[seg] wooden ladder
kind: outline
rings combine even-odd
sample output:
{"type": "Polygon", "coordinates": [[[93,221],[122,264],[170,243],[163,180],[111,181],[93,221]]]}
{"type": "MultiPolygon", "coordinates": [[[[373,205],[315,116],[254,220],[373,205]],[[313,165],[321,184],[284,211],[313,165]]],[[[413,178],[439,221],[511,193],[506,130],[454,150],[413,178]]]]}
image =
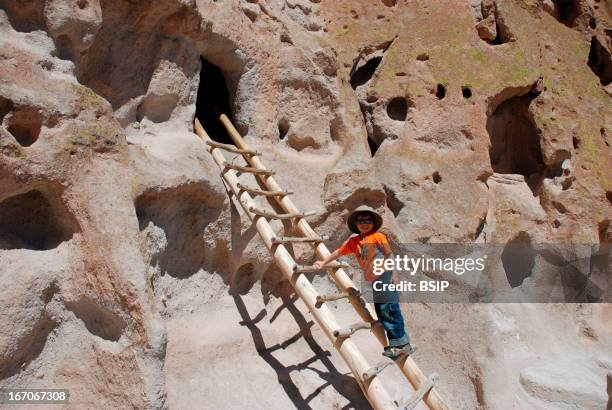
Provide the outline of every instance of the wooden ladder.
{"type": "Polygon", "coordinates": [[[384,347],[387,343],[384,330],[375,319],[376,315],[360,296],[355,284],[343,269],[345,265],[337,262],[326,266],[327,271],[341,292],[331,295],[319,295],[303,272],[316,271],[315,267],[298,265],[284,245],[286,243],[304,242],[312,245],[319,259],[331,254],[323,242],[326,238],[318,235],[303,217],[313,213],[303,213],[293,203],[289,197],[292,192],[283,190],[273,178],[274,172],[266,169],[259,157],[260,153],[249,148],[225,114],[219,117],[236,146],[212,141],[196,117],[194,126],[196,134],[204,140],[214,160],[221,170],[221,175],[227,187],[238,201],[272,255],[275,262],[309,309],[315,320],[349,367],[368,401],[376,409],[412,409],[422,400],[431,410],[449,409],[433,384],[438,375],[425,376],[411,357],[403,356],[395,360],[385,359],[377,364],[371,366],[351,338],[352,334],[362,329],[369,329],[384,347]],[[399,367],[414,389],[412,396],[398,406],[391,398],[378,375],[393,362],[399,367]],[[350,302],[362,321],[348,326],[340,326],[325,302],[344,298],[350,302]],[[301,235],[296,237],[277,236],[267,219],[289,220],[293,222],[293,230],[301,235]],[[284,213],[259,209],[253,201],[253,197],[259,195],[275,200],[284,213]],[[234,165],[226,161],[223,151],[242,155],[247,165],[234,165]],[[239,182],[239,173],[254,175],[260,187],[250,187],[239,182]]]}

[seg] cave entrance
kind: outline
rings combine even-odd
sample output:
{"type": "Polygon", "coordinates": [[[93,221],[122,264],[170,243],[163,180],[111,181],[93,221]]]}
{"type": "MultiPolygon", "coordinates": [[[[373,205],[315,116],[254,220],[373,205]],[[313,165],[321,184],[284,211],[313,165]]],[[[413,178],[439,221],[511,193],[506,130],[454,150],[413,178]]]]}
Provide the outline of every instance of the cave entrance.
{"type": "Polygon", "coordinates": [[[570,27],[574,25],[576,18],[581,14],[579,2],[576,0],[553,0],[555,11],[560,22],[565,24],[570,27]]]}
{"type": "Polygon", "coordinates": [[[56,195],[48,196],[37,190],[32,190],[26,193],[13,196],[6,199],[0,203],[0,249],[18,249],[47,250],[55,248],[63,242],[71,239],[78,226],[75,220],[56,195]]]}
{"type": "Polygon", "coordinates": [[[534,193],[538,179],[545,167],[543,163],[538,133],[531,114],[529,112],[529,106],[535,95],[530,93],[525,95],[511,98],[499,105],[488,119],[486,127],[491,140],[490,157],[492,167],[494,172],[504,174],[522,174],[534,193]]]}
{"type": "Polygon", "coordinates": [[[234,144],[227,131],[218,118],[220,113],[224,113],[234,124],[234,119],[232,113],[229,93],[224,76],[220,68],[201,57],[200,81],[197,95],[196,106],[196,116],[201,122],[209,136],[215,141],[228,144],[234,144]]]}
{"type": "Polygon", "coordinates": [[[591,41],[591,45],[588,60],[588,65],[591,69],[599,78],[602,85],[606,86],[612,82],[612,60],[610,51],[603,45],[597,37],[593,36],[591,41]]]}
{"type": "Polygon", "coordinates": [[[375,57],[367,61],[364,65],[360,67],[352,73],[350,79],[350,83],[353,89],[363,85],[370,81],[379,65],[382,60],[382,56],[378,56],[380,57],[375,57]]]}

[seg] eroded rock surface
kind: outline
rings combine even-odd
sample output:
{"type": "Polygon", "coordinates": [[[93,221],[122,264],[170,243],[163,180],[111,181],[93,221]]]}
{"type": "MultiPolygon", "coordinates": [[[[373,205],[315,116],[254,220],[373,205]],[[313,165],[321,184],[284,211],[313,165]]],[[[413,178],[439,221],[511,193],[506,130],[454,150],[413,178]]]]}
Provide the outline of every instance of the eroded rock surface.
{"type": "MultiPolygon", "coordinates": [[[[344,221],[350,209],[365,202],[384,214],[384,228],[394,242],[527,243],[571,242],[592,244],[594,249],[612,241],[612,196],[610,11],[604,2],[585,0],[563,1],[452,0],[448,1],[180,0],[141,2],[101,0],[0,0],[0,274],[3,284],[0,295],[0,386],[4,388],[70,388],[72,407],[154,408],[223,407],[307,408],[368,407],[359,388],[281,275],[245,216],[228,195],[205,145],[192,131],[193,114],[218,107],[226,110],[284,187],[295,190],[294,201],[303,210],[317,210],[310,223],[336,247],[348,236],[344,221]]],[[[609,305],[445,305],[405,304],[408,327],[420,350],[415,358],[426,373],[440,373],[439,389],[452,408],[603,408],[608,400],[606,374],[612,372],[612,310],[609,305]]],[[[392,368],[384,376],[398,402],[410,392],[392,368]]],[[[312,278],[321,293],[335,292],[326,276],[312,278]]],[[[228,141],[222,128],[204,121],[205,128],[219,141],[228,141]]],[[[342,320],[355,321],[345,303],[337,302],[334,310],[342,320]]],[[[377,361],[380,347],[360,336],[367,354],[377,361]]],[[[295,255],[305,263],[313,261],[308,247],[294,247],[295,255]]],[[[602,289],[610,289],[610,275],[591,278],[602,289]]],[[[610,260],[596,260],[604,272],[611,273],[610,260]]]]}

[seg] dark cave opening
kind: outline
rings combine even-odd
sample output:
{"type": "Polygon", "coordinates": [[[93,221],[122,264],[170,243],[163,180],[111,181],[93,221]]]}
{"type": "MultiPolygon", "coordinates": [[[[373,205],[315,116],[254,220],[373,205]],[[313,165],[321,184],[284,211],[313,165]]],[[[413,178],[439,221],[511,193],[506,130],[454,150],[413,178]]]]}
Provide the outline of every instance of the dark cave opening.
{"type": "Polygon", "coordinates": [[[220,68],[201,57],[200,82],[197,95],[196,106],[196,116],[210,137],[215,141],[228,144],[234,144],[227,131],[219,119],[219,115],[223,112],[234,124],[230,100],[230,96],[225,78],[220,68]]]}
{"type": "Polygon", "coordinates": [[[522,174],[531,188],[534,193],[538,178],[529,178],[536,174],[540,176],[545,168],[542,157],[538,133],[532,117],[529,111],[529,106],[535,95],[530,93],[522,96],[513,97],[505,101],[496,108],[492,115],[488,117],[486,127],[491,140],[490,157],[493,172],[505,174],[522,174]]]}
{"type": "Polygon", "coordinates": [[[407,116],[408,106],[406,98],[400,97],[395,97],[388,102],[387,109],[387,113],[390,118],[397,121],[405,121],[407,116]]]}
{"type": "Polygon", "coordinates": [[[438,99],[442,99],[445,97],[446,93],[446,87],[442,84],[438,84],[436,88],[436,92],[435,94],[438,99]]]}
{"type": "Polygon", "coordinates": [[[373,158],[376,153],[379,147],[379,143],[378,145],[371,137],[368,137],[367,140],[371,155],[373,158]]]}
{"type": "Polygon", "coordinates": [[[279,137],[280,140],[285,139],[286,136],[289,131],[290,126],[289,122],[286,119],[282,118],[278,123],[279,137]]]}
{"type": "Polygon", "coordinates": [[[0,122],[21,146],[28,147],[35,143],[38,139],[43,123],[43,119],[38,109],[34,107],[19,105],[15,106],[10,99],[0,96],[0,122]]]}
{"type": "Polygon", "coordinates": [[[555,10],[559,21],[571,27],[573,26],[575,20],[580,14],[580,7],[577,0],[552,0],[555,6],[555,10]]]}
{"type": "Polygon", "coordinates": [[[601,43],[597,37],[593,36],[591,40],[591,44],[588,59],[588,65],[591,69],[599,78],[602,85],[607,86],[612,80],[612,60],[610,51],[601,43]]]}
{"type": "Polygon", "coordinates": [[[56,43],[57,57],[63,60],[75,61],[74,49],[75,49],[74,45],[72,44],[72,40],[66,35],[61,35],[57,38],[56,43]]]}
{"type": "Polygon", "coordinates": [[[371,79],[379,65],[382,60],[382,57],[374,57],[368,61],[364,65],[360,67],[352,74],[350,79],[350,83],[353,89],[366,83],[371,79]]]}
{"type": "Polygon", "coordinates": [[[38,139],[42,126],[42,118],[38,110],[33,107],[16,107],[11,114],[6,116],[5,121],[6,128],[13,136],[21,146],[28,147],[35,143],[38,139]]]}

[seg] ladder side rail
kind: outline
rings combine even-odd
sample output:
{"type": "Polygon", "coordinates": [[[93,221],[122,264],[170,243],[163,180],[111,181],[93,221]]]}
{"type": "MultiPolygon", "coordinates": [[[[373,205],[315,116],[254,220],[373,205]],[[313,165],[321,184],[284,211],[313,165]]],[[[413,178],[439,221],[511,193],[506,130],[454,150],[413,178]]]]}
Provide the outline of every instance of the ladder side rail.
{"type": "MultiPolygon", "coordinates": [[[[414,390],[418,390],[422,383],[426,383],[428,379],[411,357],[404,357],[395,361],[411,384],[414,390]]],[[[424,396],[424,401],[432,410],[449,410],[447,406],[437,389],[433,388],[424,396]]],[[[244,149],[250,149],[244,140],[227,117],[221,113],[220,119],[237,147],[244,149]]],[[[357,288],[349,276],[341,268],[334,271],[330,271],[330,275],[342,291],[346,291],[350,287],[357,288]]],[[[370,308],[362,304],[360,300],[353,298],[350,302],[361,318],[365,321],[371,321],[375,316],[370,308]]],[[[286,212],[300,212],[288,196],[274,198],[286,212]]],[[[301,219],[296,225],[301,234],[305,236],[317,235],[305,219],[301,219]]],[[[280,185],[270,176],[263,177],[257,176],[268,190],[281,190],[280,185]]],[[[264,165],[256,155],[244,158],[252,167],[265,169],[264,165]]],[[[381,326],[371,330],[382,345],[386,346],[386,337],[381,326]]],[[[324,243],[319,243],[315,249],[318,256],[323,258],[331,254],[324,243]]]]}
{"type": "MultiPolygon", "coordinates": [[[[231,170],[222,174],[223,178],[240,204],[246,214],[255,225],[264,243],[269,250],[284,276],[290,281],[299,297],[303,300],[318,324],[328,338],[341,355],[351,370],[365,396],[375,409],[387,410],[397,408],[381,381],[374,379],[364,383],[362,376],[371,366],[370,365],[352,340],[333,337],[333,332],[340,327],[330,309],[323,305],[320,309],[315,308],[317,292],[304,274],[294,274],[293,269],[296,263],[285,247],[281,244],[272,244],[272,238],[276,235],[266,219],[258,216],[249,211],[249,207],[253,205],[252,199],[246,191],[241,191],[238,187],[238,178],[235,171],[231,170]]],[[[217,147],[210,151],[219,168],[223,168],[224,156],[217,147]]],[[[196,134],[205,141],[210,139],[197,119],[195,125],[196,134]]]]}

